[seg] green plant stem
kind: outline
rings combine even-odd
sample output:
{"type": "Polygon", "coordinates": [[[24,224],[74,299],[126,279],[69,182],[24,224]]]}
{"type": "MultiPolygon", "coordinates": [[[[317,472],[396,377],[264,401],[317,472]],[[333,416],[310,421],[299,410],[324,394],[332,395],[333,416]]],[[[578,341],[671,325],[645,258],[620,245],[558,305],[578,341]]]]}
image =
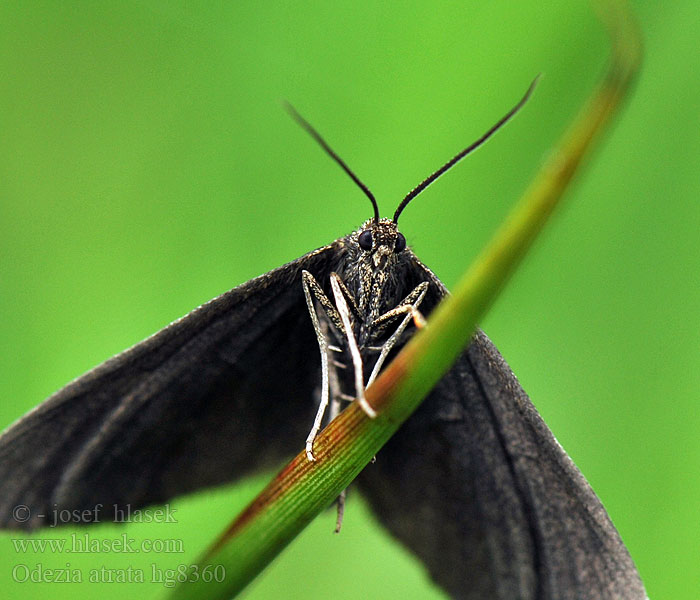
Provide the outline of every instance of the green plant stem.
{"type": "Polygon", "coordinates": [[[331,504],[341,491],[346,488],[417,406],[448,369],[467,344],[477,325],[531,245],[557,204],[574,174],[629,90],[640,63],[641,43],[635,24],[622,3],[604,4],[603,18],[612,34],[612,57],[607,72],[508,218],[456,287],[455,292],[434,311],[427,326],[413,338],[366,392],[367,401],[380,413],[376,419],[369,419],[355,402],[318,435],[315,445],[316,462],[309,462],[303,451],[290,462],[236,520],[201,561],[201,566],[222,564],[226,570],[225,581],[218,583],[187,583],[175,589],[171,598],[231,598],[241,590],[321,511],[331,504]]]}

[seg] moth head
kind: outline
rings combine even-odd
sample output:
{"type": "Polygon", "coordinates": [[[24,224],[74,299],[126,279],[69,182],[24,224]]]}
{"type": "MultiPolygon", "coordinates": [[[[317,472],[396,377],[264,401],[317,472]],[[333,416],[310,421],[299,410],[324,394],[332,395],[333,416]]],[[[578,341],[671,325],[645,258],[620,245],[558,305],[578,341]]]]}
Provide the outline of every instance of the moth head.
{"type": "Polygon", "coordinates": [[[382,218],[377,222],[373,219],[366,221],[356,234],[356,241],[362,251],[368,253],[389,255],[393,253],[396,254],[400,253],[406,249],[406,240],[403,234],[399,232],[396,224],[393,220],[382,218]]]}

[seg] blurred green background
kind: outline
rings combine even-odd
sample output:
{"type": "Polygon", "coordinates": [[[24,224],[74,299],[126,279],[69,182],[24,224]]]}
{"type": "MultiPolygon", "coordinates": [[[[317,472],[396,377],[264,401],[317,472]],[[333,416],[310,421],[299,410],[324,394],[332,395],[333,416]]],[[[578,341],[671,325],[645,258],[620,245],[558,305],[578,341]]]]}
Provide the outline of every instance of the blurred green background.
{"type": "MultiPolygon", "coordinates": [[[[509,210],[603,68],[607,52],[605,36],[586,2],[517,2],[228,2],[2,2],[0,13],[0,427],[4,427],[74,377],[221,292],[349,232],[371,214],[367,200],[281,109],[282,98],[294,103],[375,192],[387,217],[408,189],[494,123],[520,97],[535,74],[545,74],[533,98],[518,117],[481,150],[421,195],[401,217],[402,230],[417,253],[450,287],[509,210]]],[[[697,408],[700,385],[700,193],[700,79],[696,1],[680,0],[674,3],[634,2],[646,42],[645,65],[633,98],[526,262],[483,323],[550,426],[601,497],[636,562],[652,598],[697,598],[700,582],[700,413],[697,408]]],[[[90,529],[96,538],[181,539],[185,553],[21,553],[7,534],[0,535],[0,584],[3,598],[158,598],[167,590],[151,581],[153,572],[191,563],[265,481],[263,476],[238,486],[175,500],[178,524],[90,529]],[[16,565],[37,566],[78,569],[87,581],[91,568],[143,569],[147,583],[18,584],[16,565]]],[[[318,518],[245,593],[246,598],[442,598],[416,561],[383,533],[357,494],[351,496],[342,533],[334,536],[332,510],[318,518]]],[[[41,537],[68,537],[63,529],[41,537]]]]}

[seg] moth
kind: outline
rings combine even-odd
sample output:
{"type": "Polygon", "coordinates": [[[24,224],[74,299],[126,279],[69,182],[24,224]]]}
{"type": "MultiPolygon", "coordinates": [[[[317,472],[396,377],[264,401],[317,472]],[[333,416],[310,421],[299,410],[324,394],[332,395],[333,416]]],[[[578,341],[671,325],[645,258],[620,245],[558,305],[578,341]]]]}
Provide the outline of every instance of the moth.
{"type": "MultiPolygon", "coordinates": [[[[406,205],[444,172],[483,143],[519,110],[531,93],[534,81],[523,98],[492,128],[413,189],[400,203],[392,219],[382,219],[372,193],[307,122],[294,112],[296,118],[370,198],[375,214],[355,232],[230,290],[73,381],[12,425],[0,438],[0,527],[28,530],[48,525],[49,515],[58,510],[87,515],[97,504],[133,509],[159,503],[188,492],[234,480],[259,469],[276,466],[299,449],[305,439],[308,459],[313,460],[313,440],[327,413],[334,416],[345,401],[359,400],[370,417],[373,411],[363,398],[364,389],[448,292],[438,278],[413,254],[396,222],[406,205]]],[[[506,363],[483,332],[479,331],[420,407],[361,474],[356,482],[381,523],[422,561],[437,584],[454,598],[645,598],[645,592],[635,566],[600,501],[540,417],[506,363]]]]}

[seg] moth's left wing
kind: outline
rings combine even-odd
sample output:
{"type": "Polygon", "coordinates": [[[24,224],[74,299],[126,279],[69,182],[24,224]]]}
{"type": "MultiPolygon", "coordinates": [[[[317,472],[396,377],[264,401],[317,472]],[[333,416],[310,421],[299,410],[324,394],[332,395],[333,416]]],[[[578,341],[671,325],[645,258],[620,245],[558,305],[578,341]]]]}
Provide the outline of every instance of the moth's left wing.
{"type": "MultiPolygon", "coordinates": [[[[422,404],[359,476],[359,484],[380,521],[425,564],[434,580],[454,598],[508,600],[643,599],[647,596],[634,564],[599,499],[548,428],[498,351],[483,333],[478,330],[471,343],[422,404]]],[[[415,269],[424,269],[424,277],[432,282],[431,291],[421,308],[428,312],[446,292],[439,280],[416,259],[415,269]]]]}
{"type": "Polygon", "coordinates": [[[185,492],[235,479],[258,468],[273,465],[302,447],[316,411],[314,393],[320,379],[318,349],[302,291],[301,270],[309,270],[320,282],[329,280],[335,249],[329,245],[222,294],[147,339],[76,379],[14,424],[0,438],[0,528],[32,528],[48,524],[43,516],[55,508],[75,511],[90,510],[99,504],[137,507],[165,501],[185,492]]]}

